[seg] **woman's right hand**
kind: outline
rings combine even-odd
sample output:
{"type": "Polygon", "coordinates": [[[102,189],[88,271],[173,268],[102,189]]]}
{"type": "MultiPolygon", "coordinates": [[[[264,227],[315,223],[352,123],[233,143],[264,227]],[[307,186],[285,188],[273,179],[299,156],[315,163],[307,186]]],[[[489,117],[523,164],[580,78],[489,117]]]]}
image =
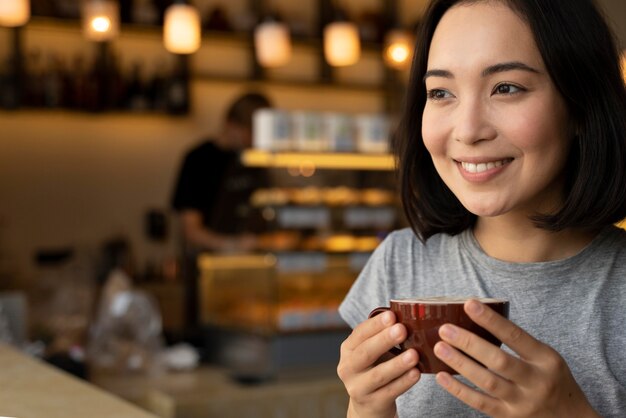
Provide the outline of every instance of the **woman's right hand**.
{"type": "Polygon", "coordinates": [[[391,348],[405,340],[407,336],[406,328],[401,324],[396,322],[395,316],[391,310],[370,318],[358,325],[341,345],[340,359],[337,369],[338,376],[344,384],[350,398],[348,417],[368,418],[373,417],[377,418],[394,417],[396,413],[395,399],[415,384],[420,378],[420,373],[416,366],[418,362],[418,353],[411,348],[402,354],[385,361],[378,362],[391,348]]]}

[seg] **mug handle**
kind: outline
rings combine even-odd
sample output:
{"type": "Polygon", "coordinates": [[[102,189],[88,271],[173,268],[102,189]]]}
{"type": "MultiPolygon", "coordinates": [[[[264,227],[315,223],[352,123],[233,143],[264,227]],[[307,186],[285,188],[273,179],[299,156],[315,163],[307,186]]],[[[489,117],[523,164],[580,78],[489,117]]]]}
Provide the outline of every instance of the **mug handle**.
{"type": "MultiPolygon", "coordinates": [[[[390,310],[390,307],[378,307],[374,309],[373,309],[368,316],[368,318],[372,318],[382,313],[390,310]]],[[[396,346],[387,351],[389,352],[389,353],[395,356],[399,355],[403,352],[402,351],[398,346],[396,346]]]]}

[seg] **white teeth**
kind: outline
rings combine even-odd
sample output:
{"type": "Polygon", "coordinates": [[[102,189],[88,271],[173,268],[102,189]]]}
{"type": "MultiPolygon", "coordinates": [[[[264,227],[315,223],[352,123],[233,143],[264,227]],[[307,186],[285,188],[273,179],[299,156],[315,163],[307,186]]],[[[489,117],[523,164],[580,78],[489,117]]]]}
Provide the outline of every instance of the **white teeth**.
{"type": "Polygon", "coordinates": [[[460,162],[464,170],[471,173],[480,173],[498,167],[500,167],[505,164],[508,160],[501,160],[492,162],[475,164],[466,162],[460,162]]]}

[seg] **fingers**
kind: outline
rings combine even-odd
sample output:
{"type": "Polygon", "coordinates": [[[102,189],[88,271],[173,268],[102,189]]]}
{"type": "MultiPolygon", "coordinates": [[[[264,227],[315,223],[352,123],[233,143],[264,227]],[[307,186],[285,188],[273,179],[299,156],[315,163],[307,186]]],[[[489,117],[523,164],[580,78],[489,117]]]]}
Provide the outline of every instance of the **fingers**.
{"type": "MultiPolygon", "coordinates": [[[[466,378],[480,389],[495,398],[501,399],[509,397],[515,391],[515,387],[513,383],[500,375],[489,370],[466,355],[445,342],[439,342],[434,347],[436,355],[447,364],[466,378]]],[[[490,344],[485,342],[489,346],[490,344]]]]}
{"type": "Polygon", "coordinates": [[[485,386],[489,387],[496,383],[490,379],[485,383],[479,382],[491,374],[488,369],[507,380],[511,380],[528,374],[526,365],[515,357],[489,342],[462,328],[451,324],[446,324],[440,328],[439,333],[443,341],[448,343],[436,348],[435,354],[457,371],[467,377],[479,387],[485,386]],[[483,365],[478,364],[457,351],[450,352],[445,348],[454,346],[483,365]],[[483,370],[486,374],[478,373],[477,369],[483,370]],[[445,354],[453,354],[446,358],[445,354]],[[474,381],[470,376],[476,377],[474,381]]]}
{"type": "Polygon", "coordinates": [[[395,399],[407,390],[419,380],[420,374],[416,367],[418,360],[418,353],[414,350],[408,350],[402,354],[376,365],[376,363],[383,354],[388,353],[391,348],[405,340],[407,335],[406,328],[401,324],[395,322],[395,315],[391,312],[386,312],[362,322],[341,345],[341,355],[337,371],[346,388],[352,403],[373,410],[382,409],[386,410],[390,405],[394,405],[395,399]]]}
{"type": "Polygon", "coordinates": [[[416,367],[418,360],[418,355],[416,351],[412,349],[374,367],[362,375],[362,382],[357,393],[352,394],[358,397],[381,390],[383,396],[395,398],[404,392],[419,380],[420,375],[419,371],[416,367]]]}
{"type": "Polygon", "coordinates": [[[543,355],[545,346],[538,341],[512,322],[497,313],[485,305],[475,300],[470,300],[465,303],[464,308],[469,317],[475,322],[487,330],[518,354],[521,358],[526,359],[543,355]]]}
{"type": "Polygon", "coordinates": [[[349,337],[344,342],[344,348],[348,350],[352,350],[359,346],[364,341],[379,333],[384,329],[395,323],[395,316],[393,312],[389,311],[380,314],[363,322],[356,327],[354,329],[349,337]]]}
{"type": "Polygon", "coordinates": [[[455,379],[449,374],[445,372],[439,372],[436,377],[436,381],[447,391],[454,396],[471,407],[488,415],[494,415],[493,412],[498,410],[500,405],[500,401],[486,394],[482,393],[467,386],[455,379]]]}
{"type": "Polygon", "coordinates": [[[349,380],[351,375],[362,373],[373,366],[379,359],[393,347],[401,343],[406,337],[406,328],[401,324],[395,322],[395,315],[391,312],[386,312],[365,321],[356,327],[348,338],[341,344],[341,358],[338,368],[338,373],[342,380],[349,380]]]}
{"type": "MultiPolygon", "coordinates": [[[[351,359],[352,367],[356,370],[362,370],[372,366],[376,361],[393,347],[399,344],[406,339],[407,335],[406,329],[402,324],[396,323],[390,327],[386,328],[364,340],[356,347],[351,352],[351,359]]],[[[362,338],[361,334],[356,338],[362,338]]]]}

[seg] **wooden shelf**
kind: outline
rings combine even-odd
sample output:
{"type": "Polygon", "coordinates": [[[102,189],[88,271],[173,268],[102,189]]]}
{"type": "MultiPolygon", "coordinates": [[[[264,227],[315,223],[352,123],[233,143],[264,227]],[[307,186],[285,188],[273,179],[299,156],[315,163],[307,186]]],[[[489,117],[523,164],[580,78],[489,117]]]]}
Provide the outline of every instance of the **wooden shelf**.
{"type": "Polygon", "coordinates": [[[247,166],[260,167],[285,168],[303,165],[313,166],[318,169],[361,170],[384,171],[390,171],[395,169],[395,162],[393,156],[388,154],[372,154],[340,153],[311,153],[289,152],[271,152],[259,150],[245,150],[241,156],[243,164],[247,166]]]}
{"type": "Polygon", "coordinates": [[[381,84],[351,83],[327,81],[294,80],[282,79],[261,78],[257,79],[246,76],[234,76],[218,74],[202,73],[197,72],[190,75],[193,81],[221,83],[242,83],[291,88],[318,89],[328,88],[329,89],[337,89],[349,91],[353,91],[377,93],[382,93],[385,87],[381,84]]]}

